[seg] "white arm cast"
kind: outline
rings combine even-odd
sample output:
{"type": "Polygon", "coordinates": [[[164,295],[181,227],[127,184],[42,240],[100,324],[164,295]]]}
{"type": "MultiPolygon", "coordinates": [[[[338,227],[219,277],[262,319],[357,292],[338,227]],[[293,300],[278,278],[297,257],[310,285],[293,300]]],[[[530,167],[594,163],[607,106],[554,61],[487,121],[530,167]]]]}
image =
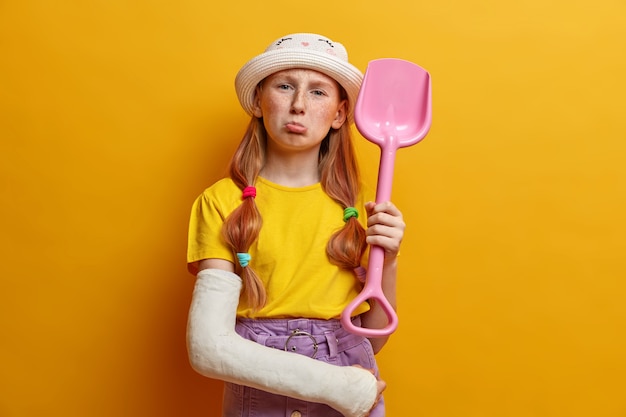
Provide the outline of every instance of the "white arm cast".
{"type": "Polygon", "coordinates": [[[187,344],[191,366],[199,373],[205,376],[252,387],[273,393],[312,402],[325,403],[348,417],[362,417],[367,415],[377,398],[377,380],[369,371],[353,366],[336,366],[301,355],[263,346],[243,338],[235,332],[236,312],[242,283],[240,277],[233,273],[217,269],[206,269],[198,273],[188,319],[187,344]]]}

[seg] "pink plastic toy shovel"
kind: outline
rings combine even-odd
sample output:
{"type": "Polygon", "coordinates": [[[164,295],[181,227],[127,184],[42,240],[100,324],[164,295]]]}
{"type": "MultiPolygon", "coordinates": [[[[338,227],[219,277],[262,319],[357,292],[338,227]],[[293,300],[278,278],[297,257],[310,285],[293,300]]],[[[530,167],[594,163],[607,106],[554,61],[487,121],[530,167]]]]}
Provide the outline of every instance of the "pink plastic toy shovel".
{"type": "MultiPolygon", "coordinates": [[[[381,147],[381,151],[376,198],[377,203],[389,201],[391,196],[395,155],[399,148],[414,145],[426,136],[431,126],[431,82],[429,73],[417,65],[405,60],[387,58],[371,61],[368,65],[355,107],[355,123],[362,136],[381,147]]],[[[341,321],[348,331],[368,337],[381,337],[389,335],[397,329],[398,319],[395,311],[383,294],[382,287],[382,270],[384,258],[384,248],[377,246],[371,246],[365,284],[363,290],[342,312],[341,321]],[[389,323],[382,329],[370,329],[355,326],[351,320],[352,313],[363,301],[374,299],[383,307],[389,323]]]]}

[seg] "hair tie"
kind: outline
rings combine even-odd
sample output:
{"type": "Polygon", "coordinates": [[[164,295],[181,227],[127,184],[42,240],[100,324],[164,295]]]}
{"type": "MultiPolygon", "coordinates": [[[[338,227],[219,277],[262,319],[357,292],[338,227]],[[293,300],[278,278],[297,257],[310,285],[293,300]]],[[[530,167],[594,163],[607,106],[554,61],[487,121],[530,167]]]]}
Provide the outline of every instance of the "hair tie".
{"type": "Polygon", "coordinates": [[[346,222],[352,217],[358,218],[358,211],[353,207],[348,207],[344,209],[343,221],[346,222]]]}
{"type": "Polygon", "coordinates": [[[256,196],[256,188],[252,186],[246,186],[243,191],[242,195],[242,199],[245,199],[249,197],[255,198],[256,196]]]}
{"type": "Polygon", "coordinates": [[[359,266],[353,269],[356,276],[361,283],[364,283],[366,280],[367,271],[363,266],[359,266]]]}
{"type": "Polygon", "coordinates": [[[247,267],[251,259],[251,257],[249,253],[236,253],[237,258],[240,265],[243,268],[247,267]]]}

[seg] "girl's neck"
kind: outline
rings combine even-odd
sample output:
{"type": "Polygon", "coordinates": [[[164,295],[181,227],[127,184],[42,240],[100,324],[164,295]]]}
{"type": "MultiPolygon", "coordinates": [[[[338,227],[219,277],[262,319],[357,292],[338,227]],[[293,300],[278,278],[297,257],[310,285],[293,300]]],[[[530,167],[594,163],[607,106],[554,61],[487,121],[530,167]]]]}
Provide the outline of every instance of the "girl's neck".
{"type": "Polygon", "coordinates": [[[295,157],[286,158],[282,158],[269,152],[266,156],[266,162],[260,173],[262,177],[277,184],[289,187],[301,187],[319,183],[318,156],[316,153],[314,158],[310,157],[293,158],[295,157]]]}

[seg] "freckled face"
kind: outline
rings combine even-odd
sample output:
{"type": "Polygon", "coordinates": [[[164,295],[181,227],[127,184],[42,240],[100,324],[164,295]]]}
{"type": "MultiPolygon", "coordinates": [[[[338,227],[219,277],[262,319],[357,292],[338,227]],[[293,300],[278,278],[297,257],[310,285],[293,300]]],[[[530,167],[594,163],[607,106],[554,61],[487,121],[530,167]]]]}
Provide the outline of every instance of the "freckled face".
{"type": "Polygon", "coordinates": [[[286,150],[309,150],[318,147],[331,128],[339,129],[346,120],[346,110],[347,102],[341,98],[339,84],[333,79],[316,71],[304,69],[291,69],[278,72],[268,76],[257,90],[257,99],[254,115],[262,119],[268,135],[268,146],[276,146],[286,150]]]}

